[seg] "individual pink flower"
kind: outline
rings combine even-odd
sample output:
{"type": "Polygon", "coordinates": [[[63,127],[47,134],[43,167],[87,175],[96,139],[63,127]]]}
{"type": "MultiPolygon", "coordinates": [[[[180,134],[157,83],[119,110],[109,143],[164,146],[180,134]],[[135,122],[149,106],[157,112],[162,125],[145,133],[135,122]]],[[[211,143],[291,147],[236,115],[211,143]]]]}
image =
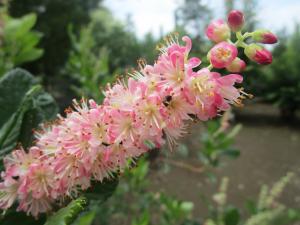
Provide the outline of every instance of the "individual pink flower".
{"type": "Polygon", "coordinates": [[[242,29],[242,28],[244,24],[245,20],[243,12],[242,12],[238,10],[232,10],[228,15],[227,19],[229,26],[232,31],[236,32],[242,29]]]}
{"type": "Polygon", "coordinates": [[[146,98],[143,98],[140,102],[136,103],[136,115],[137,123],[139,123],[139,126],[143,127],[151,134],[157,134],[157,132],[163,129],[165,125],[163,118],[160,111],[164,109],[161,108],[162,104],[162,99],[158,96],[150,96],[146,98]]]}
{"type": "Polygon", "coordinates": [[[55,182],[55,178],[53,170],[53,168],[51,168],[51,164],[48,164],[47,161],[41,161],[40,163],[36,163],[31,165],[28,172],[24,178],[22,180],[21,184],[19,188],[19,192],[25,194],[29,193],[33,196],[31,197],[38,199],[43,197],[44,196],[51,197],[52,192],[51,194],[53,187],[54,189],[55,182]]]}
{"type": "Polygon", "coordinates": [[[230,38],[230,30],[227,24],[221,19],[214,21],[209,24],[206,30],[206,36],[211,40],[217,43],[224,41],[225,41],[230,38]]]}
{"type": "Polygon", "coordinates": [[[241,59],[237,57],[232,61],[232,63],[225,68],[230,72],[235,73],[239,73],[245,70],[246,66],[246,63],[241,59]]]}
{"type": "Polygon", "coordinates": [[[221,98],[218,105],[218,109],[225,110],[229,109],[230,105],[230,104],[241,105],[240,97],[241,95],[239,90],[234,86],[236,83],[240,83],[243,81],[243,77],[241,75],[237,74],[231,74],[224,76],[219,75],[221,74],[215,73],[214,72],[214,77],[216,81],[216,94],[220,96],[221,98]]]}
{"type": "Polygon", "coordinates": [[[273,44],[277,43],[278,40],[275,34],[268,30],[261,29],[253,32],[252,37],[254,41],[265,44],[273,44]]]}
{"type": "Polygon", "coordinates": [[[169,123],[164,130],[164,134],[165,134],[168,145],[168,148],[169,146],[170,150],[173,150],[174,146],[178,145],[177,144],[177,140],[182,137],[187,133],[185,124],[175,124],[169,123]]]}
{"type": "Polygon", "coordinates": [[[110,154],[109,149],[106,145],[103,150],[103,151],[96,152],[98,153],[94,156],[94,159],[92,163],[91,164],[91,169],[90,167],[91,174],[95,180],[102,182],[105,178],[108,178],[113,177],[113,173],[117,171],[118,167],[115,165],[113,161],[109,155],[110,154]]]}
{"type": "Polygon", "coordinates": [[[65,130],[60,128],[62,127],[58,124],[55,125],[45,126],[40,130],[35,132],[35,136],[37,139],[37,144],[36,144],[43,153],[45,155],[53,155],[63,147],[62,143],[65,130]]]}
{"type": "Polygon", "coordinates": [[[271,63],[272,63],[272,56],[271,52],[270,52],[261,46],[256,44],[249,44],[245,49],[245,53],[247,57],[253,61],[257,62],[258,64],[267,65],[271,63]]]}
{"type": "Polygon", "coordinates": [[[42,153],[39,148],[35,147],[31,147],[28,153],[25,152],[23,148],[14,151],[10,154],[5,157],[4,160],[4,165],[6,169],[6,175],[12,177],[17,176],[23,176],[27,174],[30,166],[34,163],[39,161],[39,157],[40,157],[42,153]]]}
{"type": "Polygon", "coordinates": [[[122,108],[122,110],[126,110],[130,111],[135,104],[140,98],[144,96],[147,87],[142,83],[132,78],[128,78],[127,84],[124,80],[119,80],[113,87],[107,86],[107,90],[104,92],[105,96],[104,103],[105,105],[109,105],[112,107],[117,109],[122,108]]]}
{"type": "Polygon", "coordinates": [[[197,114],[200,119],[205,120],[206,120],[215,116],[216,112],[214,105],[215,100],[215,96],[214,91],[215,91],[216,83],[214,77],[213,77],[211,72],[207,69],[202,69],[196,73],[192,73],[194,74],[187,80],[187,85],[185,90],[185,94],[187,97],[189,101],[195,108],[195,114],[197,114]]]}
{"type": "Polygon", "coordinates": [[[145,92],[144,91],[143,95],[149,95],[153,93],[159,92],[165,82],[163,81],[161,76],[162,76],[161,72],[155,67],[150,65],[145,65],[144,68],[141,69],[141,71],[136,71],[132,74],[130,75],[134,78],[141,84],[139,85],[143,85],[145,92]]]}
{"type": "Polygon", "coordinates": [[[0,208],[3,209],[7,209],[11,207],[17,198],[18,196],[18,190],[20,183],[19,185],[18,177],[13,177],[7,176],[4,174],[2,174],[2,178],[5,180],[0,183],[0,208]]]}
{"type": "Polygon", "coordinates": [[[58,183],[55,191],[62,193],[67,196],[74,197],[78,195],[80,189],[87,189],[90,185],[90,180],[85,179],[91,176],[86,169],[84,161],[74,155],[65,152],[60,154],[54,158],[53,165],[53,169],[56,175],[56,180],[58,183]]]}
{"type": "Polygon", "coordinates": [[[234,45],[227,42],[221,42],[213,47],[210,51],[208,57],[209,58],[212,65],[216,68],[224,68],[230,65],[237,56],[238,52],[237,48],[234,45]]]}
{"type": "Polygon", "coordinates": [[[51,211],[52,207],[51,205],[53,201],[52,200],[51,198],[45,197],[37,199],[33,197],[30,195],[25,195],[24,198],[21,198],[20,201],[19,205],[17,209],[19,211],[25,211],[27,215],[31,215],[37,218],[40,213],[46,213],[50,211],[51,211]]]}
{"type": "Polygon", "coordinates": [[[138,126],[135,112],[129,112],[118,110],[113,110],[111,113],[113,120],[111,129],[114,136],[114,143],[118,143],[128,141],[126,140],[133,142],[139,138],[138,131],[138,126]]]}
{"type": "Polygon", "coordinates": [[[165,96],[163,103],[166,109],[164,112],[165,112],[164,117],[167,124],[171,124],[174,126],[180,126],[182,122],[182,121],[189,120],[190,118],[190,114],[194,113],[193,112],[193,107],[185,98],[184,93],[172,93],[172,92],[165,96]]]}
{"type": "Polygon", "coordinates": [[[201,60],[195,57],[188,59],[188,55],[191,49],[191,39],[185,36],[181,39],[187,44],[184,46],[179,45],[178,41],[174,42],[170,42],[167,46],[163,48],[163,54],[159,56],[157,61],[154,66],[155,70],[161,75],[161,79],[164,87],[170,87],[177,91],[183,87],[185,78],[194,71],[192,69],[200,65],[201,60]]]}

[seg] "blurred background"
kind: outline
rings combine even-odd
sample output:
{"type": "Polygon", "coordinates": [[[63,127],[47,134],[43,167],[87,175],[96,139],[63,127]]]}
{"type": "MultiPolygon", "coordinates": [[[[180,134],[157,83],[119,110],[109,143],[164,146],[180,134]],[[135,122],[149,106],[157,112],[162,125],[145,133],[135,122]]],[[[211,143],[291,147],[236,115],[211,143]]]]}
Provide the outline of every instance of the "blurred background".
{"type": "MultiPolygon", "coordinates": [[[[252,93],[255,98],[245,102],[245,107],[234,109],[219,120],[200,124],[191,124],[192,132],[185,137],[174,153],[167,150],[155,150],[144,159],[140,160],[138,167],[125,173],[114,196],[94,214],[93,224],[154,224],[149,221],[161,221],[155,224],[183,224],[178,221],[189,221],[184,224],[221,224],[234,225],[237,218],[251,218],[265,208],[272,209],[282,206],[291,214],[289,222],[280,224],[295,224],[299,218],[300,194],[300,168],[299,164],[300,148],[300,56],[300,0],[150,0],[17,0],[1,1],[0,38],[0,77],[13,68],[21,67],[33,74],[56,101],[62,114],[71,103],[73,98],[90,97],[100,103],[103,97],[100,89],[108,82],[114,81],[115,77],[129,72],[136,67],[138,59],[143,58],[149,63],[153,63],[158,53],[156,47],[166,35],[176,32],[181,36],[187,34],[193,39],[192,55],[201,57],[206,64],[206,52],[212,45],[205,36],[205,29],[211,19],[226,18],[226,14],[233,9],[240,9],[245,13],[247,29],[251,31],[261,27],[269,29],[279,36],[279,43],[270,49],[275,60],[271,66],[259,67],[244,59],[249,65],[243,74],[245,81],[245,90],[252,93]],[[289,184],[279,198],[286,180],[290,180],[289,184]],[[232,222],[220,221],[219,213],[232,222]],[[262,207],[263,198],[270,204],[262,207]],[[280,179],[273,190],[272,185],[280,179]],[[210,221],[204,218],[218,218],[210,221]],[[286,175],[291,171],[295,176],[286,175]]],[[[246,220],[245,224],[266,224],[246,220]]],[[[273,220],[278,212],[272,211],[273,220]]],[[[263,213],[263,218],[270,218],[263,213]]]]}

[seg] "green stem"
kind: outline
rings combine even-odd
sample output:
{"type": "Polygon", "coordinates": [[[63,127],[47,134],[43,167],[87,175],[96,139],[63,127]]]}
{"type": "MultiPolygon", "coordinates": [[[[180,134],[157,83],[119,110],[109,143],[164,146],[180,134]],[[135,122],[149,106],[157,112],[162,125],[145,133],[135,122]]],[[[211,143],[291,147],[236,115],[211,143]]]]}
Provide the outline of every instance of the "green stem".
{"type": "Polygon", "coordinates": [[[235,43],[236,47],[240,47],[244,48],[247,47],[247,44],[243,41],[247,38],[253,35],[251,34],[253,33],[249,33],[247,32],[243,35],[240,31],[236,33],[236,35],[237,41],[235,43]]]}
{"type": "Polygon", "coordinates": [[[212,70],[213,69],[213,65],[212,64],[208,64],[210,65],[207,67],[208,70],[212,70]]]}

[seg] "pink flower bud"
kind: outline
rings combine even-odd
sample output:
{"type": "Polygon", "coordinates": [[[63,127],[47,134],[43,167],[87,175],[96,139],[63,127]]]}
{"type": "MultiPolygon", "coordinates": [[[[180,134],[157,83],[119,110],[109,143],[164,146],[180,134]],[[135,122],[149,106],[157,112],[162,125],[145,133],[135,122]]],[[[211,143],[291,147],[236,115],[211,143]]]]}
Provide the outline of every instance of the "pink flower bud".
{"type": "Polygon", "coordinates": [[[226,67],[226,68],[229,72],[238,73],[242,72],[246,67],[246,63],[241,59],[237,57],[236,57],[229,66],[226,67]]]}
{"type": "Polygon", "coordinates": [[[236,10],[232,10],[228,15],[228,20],[227,18],[229,26],[231,29],[231,30],[235,32],[241,30],[243,26],[245,21],[244,16],[244,14],[240,11],[236,10]]]}
{"type": "Polygon", "coordinates": [[[209,53],[208,57],[213,67],[218,68],[224,68],[230,65],[235,58],[237,57],[238,51],[235,45],[231,44],[227,42],[221,42],[213,47],[209,53]]]}
{"type": "Polygon", "coordinates": [[[223,41],[228,40],[226,39],[230,38],[230,30],[227,24],[221,19],[214,21],[209,24],[206,30],[206,34],[209,39],[217,43],[223,41]]]}
{"type": "Polygon", "coordinates": [[[259,64],[265,65],[273,63],[272,62],[272,56],[271,52],[270,52],[261,46],[256,44],[249,44],[245,49],[245,53],[247,57],[253,61],[257,62],[259,64]]]}
{"type": "Polygon", "coordinates": [[[276,36],[276,35],[271,32],[270,31],[261,29],[262,30],[255,30],[257,31],[253,32],[253,36],[252,36],[254,40],[254,41],[266,44],[275,44],[278,40],[276,36]]]}

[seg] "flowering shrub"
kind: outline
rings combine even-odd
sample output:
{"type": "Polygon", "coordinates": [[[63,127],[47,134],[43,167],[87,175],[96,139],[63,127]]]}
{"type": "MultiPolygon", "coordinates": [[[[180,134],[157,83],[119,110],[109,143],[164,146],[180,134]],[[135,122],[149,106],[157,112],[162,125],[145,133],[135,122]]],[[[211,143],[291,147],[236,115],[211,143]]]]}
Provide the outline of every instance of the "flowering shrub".
{"type": "MultiPolygon", "coordinates": [[[[252,96],[234,85],[242,83],[243,77],[237,74],[222,75],[212,69],[217,68],[230,68],[236,72],[241,72],[245,66],[241,59],[237,59],[238,48],[244,49],[247,56],[258,63],[263,64],[271,63],[272,58],[268,51],[257,45],[245,43],[246,38],[252,37],[255,33],[247,33],[242,34],[239,30],[244,22],[243,15],[233,22],[230,18],[228,22],[230,27],[235,27],[237,40],[234,44],[229,38],[231,35],[227,24],[220,20],[209,27],[208,37],[217,43],[208,54],[210,65],[197,69],[202,61],[198,58],[188,56],[192,46],[190,38],[186,36],[182,37],[183,44],[175,37],[168,37],[164,46],[160,47],[160,54],[154,65],[148,65],[140,60],[139,70],[129,74],[128,80],[121,78],[113,85],[108,84],[104,93],[105,97],[102,105],[98,104],[93,100],[74,101],[74,109],[66,109],[66,117],[60,116],[51,124],[43,124],[42,129],[35,132],[36,139],[35,144],[26,150],[21,147],[15,150],[4,159],[5,170],[2,174],[2,181],[0,185],[0,208],[8,209],[17,201],[19,211],[23,211],[36,217],[41,213],[45,213],[53,210],[54,205],[62,202],[67,197],[76,197],[91,186],[91,181],[102,181],[106,178],[111,178],[126,168],[128,159],[136,159],[151,148],[160,148],[166,141],[171,149],[175,145],[176,141],[185,133],[187,121],[195,119],[204,121],[215,117],[228,109],[233,105],[242,106],[242,99],[252,96]]],[[[229,18],[236,12],[229,13],[229,18]]]]}
{"type": "Polygon", "coordinates": [[[270,187],[266,185],[262,186],[257,200],[248,200],[245,205],[246,205],[247,212],[242,211],[230,204],[228,204],[228,195],[227,197],[229,179],[226,177],[223,178],[218,192],[213,197],[213,202],[209,202],[208,207],[210,210],[210,216],[205,220],[204,225],[236,225],[240,224],[249,225],[271,225],[296,224],[300,218],[299,210],[297,209],[289,208],[280,201],[280,198],[287,184],[289,184],[293,178],[295,174],[291,173],[288,173],[270,187]]]}
{"type": "Polygon", "coordinates": [[[0,76],[2,76],[8,71],[16,67],[28,62],[34,61],[40,58],[43,54],[43,50],[37,47],[42,37],[42,34],[36,31],[33,31],[32,28],[36,24],[37,16],[34,14],[28,14],[20,18],[12,18],[7,15],[5,8],[0,7],[0,71],[0,76]]]}

